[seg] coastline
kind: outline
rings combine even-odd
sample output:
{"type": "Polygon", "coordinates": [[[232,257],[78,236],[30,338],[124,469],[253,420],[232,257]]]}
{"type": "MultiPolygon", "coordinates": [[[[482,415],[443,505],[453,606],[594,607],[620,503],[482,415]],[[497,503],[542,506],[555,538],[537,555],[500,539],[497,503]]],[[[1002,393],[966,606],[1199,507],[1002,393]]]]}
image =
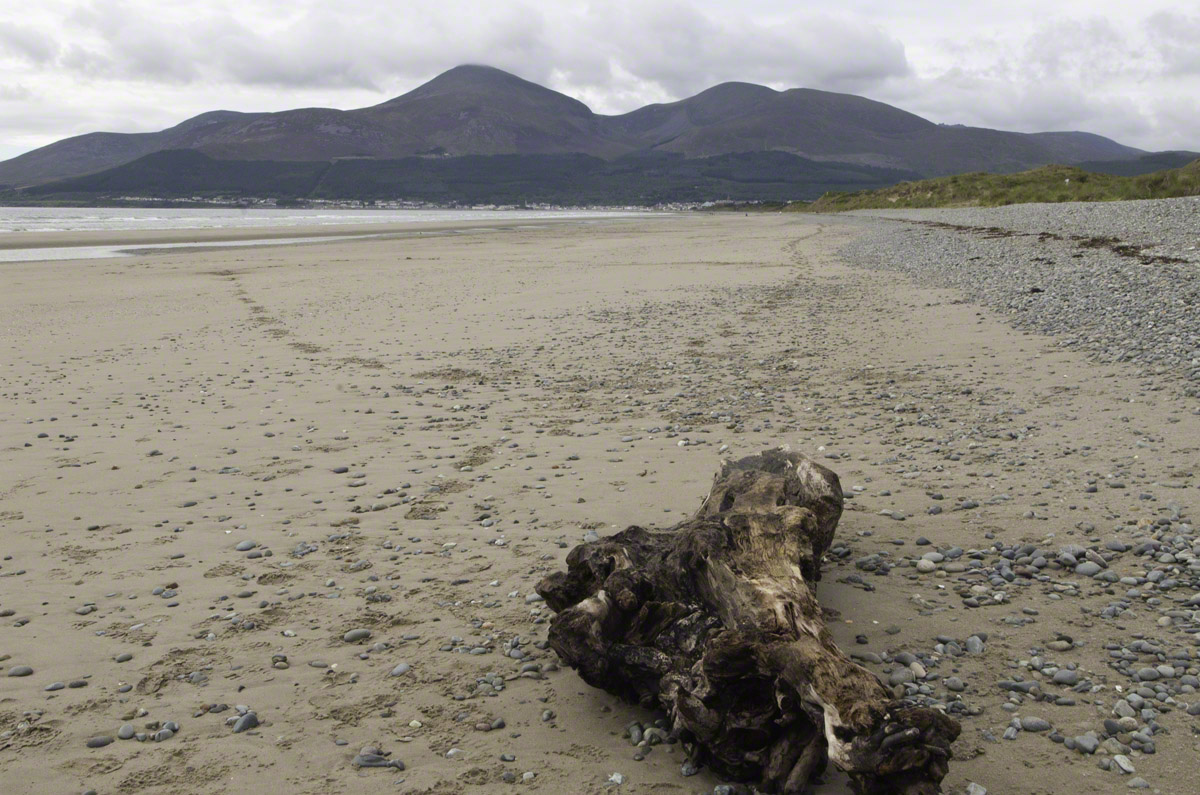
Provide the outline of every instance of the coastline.
{"type": "Polygon", "coordinates": [[[476,230],[494,227],[509,229],[522,226],[636,220],[641,216],[628,216],[507,219],[499,215],[496,220],[467,220],[455,222],[411,222],[245,227],[237,228],[87,231],[19,232],[0,234],[0,250],[97,246],[117,246],[133,249],[152,249],[155,245],[172,244],[231,242],[248,242],[295,238],[316,239],[334,237],[373,237],[402,234],[439,234],[461,230],[476,230]]]}

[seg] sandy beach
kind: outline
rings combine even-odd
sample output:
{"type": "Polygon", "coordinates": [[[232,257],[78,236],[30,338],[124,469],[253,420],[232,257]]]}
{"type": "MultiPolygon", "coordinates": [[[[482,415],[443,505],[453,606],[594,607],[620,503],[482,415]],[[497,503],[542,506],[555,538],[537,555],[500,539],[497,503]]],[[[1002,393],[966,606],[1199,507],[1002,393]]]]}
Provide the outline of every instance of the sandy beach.
{"type": "MultiPolygon", "coordinates": [[[[586,685],[543,646],[550,614],[533,589],[587,533],[675,523],[697,508],[721,460],[785,444],[837,471],[849,498],[818,592],[840,646],[896,685],[899,653],[924,655],[931,694],[965,703],[947,790],[960,793],[973,781],[995,794],[1123,791],[1131,777],[1096,764],[1114,753],[1078,754],[1033,728],[1001,740],[1014,718],[1042,718],[1068,738],[1099,730],[1128,680],[1111,668],[1112,652],[1142,637],[1169,652],[1198,649],[1144,593],[1114,622],[1098,614],[1129,587],[1060,573],[973,608],[970,559],[991,567],[997,542],[1058,548],[1151,532],[1174,504],[1177,525],[1197,495],[1200,424],[1195,398],[1012,325],[959,291],[920,286],[901,274],[852,267],[837,251],[880,221],[849,217],[692,214],[594,222],[436,227],[298,229],[207,232],[205,239],[385,235],[300,245],[158,252],[124,258],[0,264],[0,540],[0,772],[6,793],[197,793],[700,793],[723,783],[707,769],[684,778],[679,746],[631,747],[625,727],[656,717],[586,685]],[[1028,661],[1049,658],[1093,687],[1052,686],[1028,661]],[[1049,698],[1017,698],[997,682],[1037,679],[1049,698]],[[352,764],[366,747],[404,764],[376,769],[352,764]],[[945,653],[973,636],[986,639],[978,654],[945,653]],[[863,559],[903,561],[886,577],[863,559]],[[944,551],[934,567],[914,562],[933,549],[944,551]]],[[[1122,754],[1159,793],[1192,792],[1198,724],[1176,698],[1155,719],[1154,752],[1122,754]]],[[[37,236],[0,246],[159,245],[185,239],[166,233],[37,236]]],[[[1148,564],[1122,553],[1104,563],[1122,576],[1141,576],[1148,564]]]]}

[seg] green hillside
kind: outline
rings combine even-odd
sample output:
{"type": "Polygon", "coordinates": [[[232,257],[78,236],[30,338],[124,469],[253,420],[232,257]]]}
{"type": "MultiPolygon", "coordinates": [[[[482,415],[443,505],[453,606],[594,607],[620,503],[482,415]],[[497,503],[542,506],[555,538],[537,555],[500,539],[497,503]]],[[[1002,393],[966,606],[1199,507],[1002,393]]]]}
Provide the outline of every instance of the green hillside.
{"type": "Polygon", "coordinates": [[[1091,160],[1070,163],[1088,172],[1126,176],[1136,176],[1184,166],[1200,157],[1200,152],[1186,151],[1179,150],[1156,152],[1129,159],[1101,161],[1091,160]]]}
{"type": "Polygon", "coordinates": [[[1054,165],[1012,174],[971,173],[898,184],[890,187],[854,192],[828,192],[811,204],[797,205],[790,208],[797,211],[830,212],[864,209],[993,206],[1037,202],[1108,201],[1169,198],[1200,195],[1200,159],[1183,166],[1135,176],[1123,176],[1090,172],[1076,167],[1054,165]]]}

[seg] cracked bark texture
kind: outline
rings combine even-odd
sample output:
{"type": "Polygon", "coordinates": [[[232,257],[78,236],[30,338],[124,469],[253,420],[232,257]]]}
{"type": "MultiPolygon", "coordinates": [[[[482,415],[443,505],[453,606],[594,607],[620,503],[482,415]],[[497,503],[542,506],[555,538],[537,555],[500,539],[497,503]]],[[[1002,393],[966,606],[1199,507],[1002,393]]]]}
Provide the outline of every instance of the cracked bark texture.
{"type": "Polygon", "coordinates": [[[777,450],[723,464],[698,512],[675,527],[657,532],[634,526],[612,536],[575,547],[567,557],[568,570],[543,578],[536,590],[557,613],[550,625],[549,644],[589,684],[668,715],[674,732],[697,763],[770,793],[802,793],[832,762],[848,774],[858,792],[924,795],[939,792],[960,726],[941,712],[896,701],[877,677],[848,658],[833,641],[812,588],[842,512],[843,496],[836,474],[800,454],[777,450]]]}

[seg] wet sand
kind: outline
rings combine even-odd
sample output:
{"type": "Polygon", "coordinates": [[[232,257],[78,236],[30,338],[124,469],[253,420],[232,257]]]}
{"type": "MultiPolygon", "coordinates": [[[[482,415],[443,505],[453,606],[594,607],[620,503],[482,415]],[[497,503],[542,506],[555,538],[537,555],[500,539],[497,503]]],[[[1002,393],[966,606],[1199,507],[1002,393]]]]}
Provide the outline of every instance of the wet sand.
{"type": "Polygon", "coordinates": [[[436,235],[463,230],[511,229],[529,226],[610,222],[618,217],[595,217],[582,220],[571,218],[509,218],[498,212],[494,220],[467,220],[448,222],[415,222],[328,224],[303,226],[209,228],[194,229],[128,230],[45,232],[16,232],[0,235],[0,250],[102,246],[118,246],[131,249],[150,249],[156,245],[205,244],[242,241],[249,242],[297,238],[315,239],[334,237],[407,235],[411,234],[436,235]]]}

